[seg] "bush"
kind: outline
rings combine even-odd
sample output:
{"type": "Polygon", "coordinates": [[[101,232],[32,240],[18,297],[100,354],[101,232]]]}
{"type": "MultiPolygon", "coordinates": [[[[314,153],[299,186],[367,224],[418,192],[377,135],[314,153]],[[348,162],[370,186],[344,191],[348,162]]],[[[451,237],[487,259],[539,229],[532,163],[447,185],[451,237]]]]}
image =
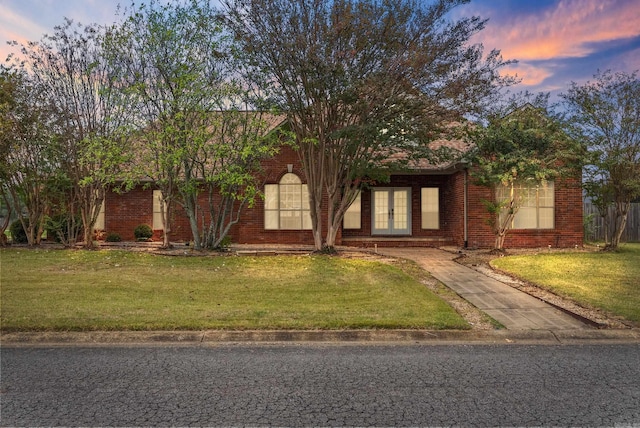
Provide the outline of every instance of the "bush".
{"type": "MultiPolygon", "coordinates": [[[[11,224],[9,229],[11,234],[13,244],[14,243],[28,243],[27,235],[24,229],[20,220],[16,220],[11,224]]],[[[25,220],[25,222],[28,226],[28,220],[25,220]]]]}
{"type": "Polygon", "coordinates": [[[134,230],[134,235],[137,240],[146,240],[150,239],[153,235],[153,231],[151,227],[150,226],[145,224],[142,224],[137,226],[134,230]]]}
{"type": "MultiPolygon", "coordinates": [[[[72,244],[70,241],[69,225],[70,221],[70,216],[67,214],[58,214],[47,218],[45,230],[46,230],[48,238],[53,240],[58,243],[68,243],[72,244]]],[[[75,230],[73,234],[74,239],[82,234],[82,224],[75,224],[75,230]]]]}
{"type": "Polygon", "coordinates": [[[121,237],[119,234],[112,232],[108,234],[105,239],[106,242],[121,242],[121,237]]]}
{"type": "Polygon", "coordinates": [[[224,237],[219,244],[218,249],[218,250],[223,251],[227,251],[230,247],[232,243],[232,239],[228,235],[224,237]]]}

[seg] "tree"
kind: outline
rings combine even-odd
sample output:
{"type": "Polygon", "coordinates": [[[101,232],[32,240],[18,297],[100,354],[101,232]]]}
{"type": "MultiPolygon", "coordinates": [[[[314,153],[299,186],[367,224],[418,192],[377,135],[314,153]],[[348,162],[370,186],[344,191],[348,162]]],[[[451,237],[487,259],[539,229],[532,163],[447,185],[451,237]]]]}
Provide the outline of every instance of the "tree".
{"type": "MultiPolygon", "coordinates": [[[[213,135],[213,139],[198,147],[198,177],[202,177],[203,184],[194,183],[195,190],[202,188],[207,197],[206,210],[209,214],[209,223],[203,223],[202,228],[197,230],[199,236],[202,236],[202,247],[210,249],[219,248],[231,227],[239,221],[241,212],[245,206],[251,206],[259,194],[261,165],[260,161],[274,155],[280,142],[279,133],[272,128],[280,123],[277,116],[264,112],[233,109],[220,112],[213,117],[208,116],[207,127],[213,135]]],[[[189,193],[197,199],[196,191],[189,193]]]]}
{"type": "Polygon", "coordinates": [[[386,178],[391,170],[403,166],[393,164],[390,159],[402,159],[405,163],[418,156],[429,157],[428,142],[436,138],[445,123],[478,110],[496,93],[498,87],[512,80],[498,76],[498,69],[505,64],[496,50],[483,59],[481,45],[468,45],[470,37],[482,29],[485,22],[476,17],[449,22],[449,12],[465,0],[441,0],[429,4],[416,0],[389,1],[350,0],[222,0],[227,23],[249,56],[254,70],[252,76],[259,81],[275,105],[286,114],[295,136],[309,191],[311,219],[316,250],[332,249],[345,212],[358,193],[364,177],[386,178]],[[328,199],[327,218],[322,218],[322,197],[328,199]],[[322,236],[325,221],[326,235],[322,236]]]}
{"type": "Polygon", "coordinates": [[[8,206],[8,211],[16,213],[26,234],[29,245],[38,245],[41,241],[44,228],[45,215],[52,198],[47,191],[47,184],[57,175],[57,166],[50,142],[51,113],[44,105],[43,101],[45,93],[25,72],[2,66],[0,73],[0,183],[3,201],[8,206]]]}
{"type": "MultiPolygon", "coordinates": [[[[40,99],[52,116],[48,124],[51,137],[47,143],[56,154],[53,160],[60,173],[53,188],[61,189],[66,186],[66,191],[56,196],[58,208],[65,211],[66,217],[64,229],[72,232],[76,230],[79,216],[83,227],[83,241],[86,248],[93,248],[93,229],[104,197],[105,187],[115,182],[121,165],[126,162],[126,152],[121,133],[126,119],[127,110],[119,109],[114,97],[115,82],[105,61],[102,49],[103,28],[93,25],[76,24],[66,18],[63,24],[55,27],[53,35],[45,35],[40,42],[32,42],[22,46],[21,57],[16,57],[13,67],[23,71],[46,96],[40,99]]],[[[64,239],[68,245],[76,244],[77,239],[74,232],[64,239]]]]}
{"type": "Polygon", "coordinates": [[[138,162],[142,168],[141,175],[150,179],[162,194],[164,234],[163,246],[170,246],[170,214],[175,203],[182,206],[188,216],[195,248],[218,246],[233,224],[237,223],[239,211],[257,196],[254,174],[259,167],[259,160],[273,151],[273,146],[264,138],[268,124],[259,112],[249,112],[257,103],[257,92],[242,79],[241,68],[227,34],[220,25],[217,12],[207,1],[191,0],[183,3],[162,5],[153,1],[139,7],[132,6],[129,14],[121,24],[111,29],[108,43],[111,63],[119,70],[119,77],[129,104],[128,110],[136,111],[139,130],[133,137],[139,149],[138,162]],[[199,194],[207,193],[207,207],[200,206],[199,194]]]}
{"type": "Polygon", "coordinates": [[[613,250],[617,249],[626,224],[631,201],[640,196],[640,81],[637,76],[637,71],[630,74],[605,71],[594,74],[594,80],[581,85],[573,82],[570,88],[562,97],[571,124],[570,131],[574,136],[584,142],[591,156],[585,169],[584,180],[587,194],[594,199],[602,216],[606,216],[610,206],[614,206],[613,225],[608,229],[607,248],[613,250]]]}
{"type": "Polygon", "coordinates": [[[579,145],[564,133],[561,121],[549,114],[547,110],[548,94],[541,94],[523,105],[521,100],[514,98],[491,114],[485,125],[479,124],[472,127],[469,133],[470,141],[474,146],[470,158],[472,166],[471,174],[477,184],[488,187],[495,199],[483,201],[490,215],[489,222],[495,237],[494,250],[503,250],[506,236],[523,201],[522,184],[530,181],[544,188],[547,182],[564,177],[579,176],[582,157],[579,145]]]}

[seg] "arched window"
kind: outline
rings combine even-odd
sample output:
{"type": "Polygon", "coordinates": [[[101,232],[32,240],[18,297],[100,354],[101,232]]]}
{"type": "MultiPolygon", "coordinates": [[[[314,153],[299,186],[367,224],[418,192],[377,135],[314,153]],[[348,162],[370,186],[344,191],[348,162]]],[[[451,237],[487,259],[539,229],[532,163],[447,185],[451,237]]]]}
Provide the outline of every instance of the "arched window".
{"type": "Polygon", "coordinates": [[[283,176],[278,184],[269,184],[265,185],[265,229],[272,230],[311,230],[311,223],[308,189],[306,184],[302,184],[300,179],[296,174],[288,173],[283,176]]]}

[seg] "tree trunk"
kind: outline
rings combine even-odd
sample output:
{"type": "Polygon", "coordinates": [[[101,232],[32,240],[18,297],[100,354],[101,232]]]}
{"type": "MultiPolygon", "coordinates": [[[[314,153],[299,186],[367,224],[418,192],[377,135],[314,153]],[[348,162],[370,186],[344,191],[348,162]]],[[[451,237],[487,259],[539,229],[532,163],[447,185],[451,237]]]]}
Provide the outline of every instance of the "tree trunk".
{"type": "Polygon", "coordinates": [[[184,207],[188,217],[193,240],[194,244],[194,249],[198,250],[202,250],[202,244],[200,231],[198,225],[198,220],[196,215],[197,207],[196,196],[192,195],[184,195],[184,207]]]}
{"type": "Polygon", "coordinates": [[[502,232],[503,233],[498,233],[495,238],[494,247],[495,250],[500,250],[501,252],[504,248],[504,242],[506,237],[506,233],[502,232]]]}
{"type": "Polygon", "coordinates": [[[326,249],[330,251],[334,251],[335,247],[335,243],[337,232],[338,232],[340,228],[334,224],[330,224],[328,227],[326,237],[326,249]]]}
{"type": "Polygon", "coordinates": [[[322,226],[322,215],[321,204],[313,197],[311,192],[309,193],[310,201],[310,212],[312,223],[312,230],[314,241],[314,248],[316,251],[320,251],[323,249],[322,226]]]}
{"type": "Polygon", "coordinates": [[[92,249],[95,247],[95,243],[93,239],[93,225],[91,224],[84,223],[83,226],[83,247],[86,249],[92,249]]]}
{"type": "MultiPolygon", "coordinates": [[[[92,195],[82,195],[84,200],[81,203],[81,218],[83,230],[83,248],[88,249],[94,249],[93,231],[97,214],[93,211],[96,211],[96,204],[92,204],[91,201],[87,201],[86,198],[92,198],[92,195]]],[[[75,224],[69,226],[68,230],[69,236],[69,245],[76,245],[75,228],[75,224]]],[[[97,209],[99,210],[99,205],[97,205],[97,209]]]]}
{"type": "Polygon", "coordinates": [[[613,227],[612,227],[610,243],[605,246],[608,250],[617,250],[620,243],[621,236],[625,229],[627,221],[628,213],[631,205],[630,201],[624,201],[622,202],[616,202],[615,207],[615,217],[613,220],[613,227]]]}
{"type": "Polygon", "coordinates": [[[511,225],[516,213],[515,203],[513,199],[509,203],[509,208],[501,222],[500,219],[500,214],[499,210],[495,215],[496,216],[495,221],[496,226],[494,229],[495,240],[494,245],[495,250],[504,251],[504,244],[508,230],[510,229],[511,225]]]}
{"type": "Polygon", "coordinates": [[[0,246],[7,246],[7,235],[5,235],[5,232],[9,226],[12,212],[12,209],[7,198],[6,194],[2,193],[3,199],[7,208],[7,212],[3,223],[0,227],[0,246]]]}

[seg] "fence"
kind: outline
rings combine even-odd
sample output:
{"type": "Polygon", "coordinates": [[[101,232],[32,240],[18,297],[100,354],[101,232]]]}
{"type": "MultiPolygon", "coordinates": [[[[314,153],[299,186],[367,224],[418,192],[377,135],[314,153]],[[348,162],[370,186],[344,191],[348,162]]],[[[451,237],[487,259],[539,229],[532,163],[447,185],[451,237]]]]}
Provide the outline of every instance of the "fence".
{"type": "MultiPolygon", "coordinates": [[[[605,230],[604,221],[597,209],[591,202],[584,202],[585,240],[590,241],[604,241],[604,234],[605,230]]],[[[640,203],[632,203],[628,214],[626,227],[621,237],[621,242],[640,242],[640,203]]],[[[608,218],[612,220],[614,211],[612,207],[608,213],[608,218]]]]}

